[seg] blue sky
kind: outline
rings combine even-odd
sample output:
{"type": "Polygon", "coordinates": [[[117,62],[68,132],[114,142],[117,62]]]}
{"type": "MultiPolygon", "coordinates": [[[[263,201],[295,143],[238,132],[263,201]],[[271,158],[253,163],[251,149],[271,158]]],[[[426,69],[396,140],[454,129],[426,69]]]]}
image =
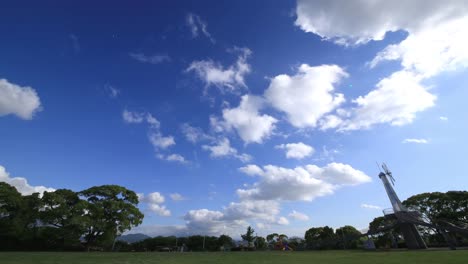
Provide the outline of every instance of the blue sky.
{"type": "Polygon", "coordinates": [[[377,162],[386,161],[397,180],[395,188],[402,200],[416,193],[467,189],[468,182],[464,176],[464,160],[468,148],[465,104],[468,57],[467,6],[463,1],[418,1],[369,4],[365,1],[286,1],[271,3],[260,1],[143,1],[137,5],[120,2],[111,4],[47,2],[38,4],[32,1],[26,4],[2,4],[0,62],[0,180],[14,185],[23,193],[65,188],[77,191],[96,185],[119,184],[139,193],[145,217],[143,225],[131,231],[151,234],[230,234],[236,237],[250,224],[260,236],[273,232],[302,236],[309,227],[327,225],[338,227],[349,224],[361,229],[390,205],[378,176],[377,162]]]}

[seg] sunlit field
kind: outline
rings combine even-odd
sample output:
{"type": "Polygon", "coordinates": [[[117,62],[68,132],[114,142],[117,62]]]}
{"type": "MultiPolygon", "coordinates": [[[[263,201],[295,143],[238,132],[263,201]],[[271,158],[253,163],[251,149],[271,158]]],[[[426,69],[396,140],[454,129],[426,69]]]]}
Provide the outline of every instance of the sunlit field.
{"type": "Polygon", "coordinates": [[[434,263],[442,263],[446,264],[455,263],[467,263],[468,259],[468,250],[447,251],[407,251],[385,252],[341,251],[276,252],[240,252],[176,253],[100,253],[102,252],[80,253],[42,252],[6,252],[0,253],[0,263],[5,264],[52,263],[103,264],[112,263],[139,264],[154,263],[163,264],[167,263],[174,264],[181,264],[198,263],[202,264],[213,263],[233,264],[262,263],[300,264],[311,263],[358,263],[362,264],[409,263],[423,263],[427,264],[434,263]]]}

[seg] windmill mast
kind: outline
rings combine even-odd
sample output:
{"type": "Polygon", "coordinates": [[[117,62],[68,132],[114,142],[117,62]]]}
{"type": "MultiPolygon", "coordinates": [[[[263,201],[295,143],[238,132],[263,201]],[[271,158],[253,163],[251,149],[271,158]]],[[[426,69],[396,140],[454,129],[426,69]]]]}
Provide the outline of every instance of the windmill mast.
{"type": "Polygon", "coordinates": [[[394,182],[393,176],[392,175],[385,164],[383,162],[382,167],[384,171],[379,173],[379,177],[382,181],[393,208],[394,212],[405,211],[406,211],[406,209],[402,204],[391,184],[390,181],[394,182]]]}
{"type": "Polygon", "coordinates": [[[393,208],[393,213],[387,215],[384,209],[384,213],[386,218],[395,219],[397,220],[400,230],[402,233],[408,248],[413,249],[423,249],[427,248],[425,243],[418,231],[414,223],[407,220],[407,215],[411,215],[412,211],[411,213],[405,206],[403,206],[392,186],[395,181],[391,173],[385,163],[382,164],[383,172],[379,172],[379,177],[382,181],[385,188],[388,196],[393,208]]]}

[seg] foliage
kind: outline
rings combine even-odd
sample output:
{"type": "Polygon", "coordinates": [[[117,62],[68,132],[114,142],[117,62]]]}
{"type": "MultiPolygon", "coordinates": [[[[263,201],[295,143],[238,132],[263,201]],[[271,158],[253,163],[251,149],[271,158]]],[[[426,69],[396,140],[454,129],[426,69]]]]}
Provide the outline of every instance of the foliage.
{"type": "Polygon", "coordinates": [[[135,192],[129,190],[121,186],[113,185],[104,185],[90,188],[78,193],[86,199],[87,203],[85,209],[86,213],[84,219],[86,226],[85,238],[87,248],[98,242],[108,248],[113,244],[117,236],[137,225],[141,224],[144,216],[136,206],[138,205],[138,198],[135,192]]]}
{"type": "MultiPolygon", "coordinates": [[[[449,191],[445,193],[438,192],[428,193],[424,193],[412,196],[402,203],[411,210],[414,210],[420,212],[424,218],[437,225],[443,225],[447,222],[457,225],[457,226],[468,227],[468,191],[449,191]]],[[[437,231],[433,229],[422,227],[424,228],[419,228],[427,244],[433,246],[444,246],[446,242],[443,236],[437,231]]],[[[456,241],[458,245],[468,245],[468,239],[458,234],[449,232],[450,237],[456,241]]]]}
{"type": "Polygon", "coordinates": [[[138,199],[135,193],[120,186],[112,185],[93,187],[80,193],[76,193],[70,190],[61,189],[53,192],[45,192],[41,198],[38,193],[23,196],[12,186],[0,181],[0,250],[71,250],[82,249],[80,238],[85,237],[88,245],[110,248],[117,235],[141,223],[143,215],[137,208],[138,199]],[[80,195],[86,199],[81,199],[80,195]]]}
{"type": "Polygon", "coordinates": [[[251,226],[248,226],[248,227],[245,234],[241,234],[241,238],[248,243],[248,246],[251,247],[255,237],[253,235],[255,231],[254,230],[251,226]]]}
{"type": "Polygon", "coordinates": [[[305,232],[305,238],[307,245],[308,249],[331,249],[336,248],[337,244],[337,239],[335,234],[333,228],[327,226],[323,227],[311,228],[305,232]]]}
{"type": "Polygon", "coordinates": [[[349,225],[344,226],[336,229],[335,232],[336,236],[337,236],[339,241],[337,246],[338,248],[351,249],[355,249],[359,247],[360,245],[360,238],[363,234],[354,227],[349,225]]]}

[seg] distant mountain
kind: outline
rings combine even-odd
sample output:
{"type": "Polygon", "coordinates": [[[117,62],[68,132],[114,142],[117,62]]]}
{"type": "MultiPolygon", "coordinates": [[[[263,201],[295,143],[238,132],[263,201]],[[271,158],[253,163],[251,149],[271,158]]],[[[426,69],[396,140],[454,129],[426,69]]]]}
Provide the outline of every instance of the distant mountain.
{"type": "Polygon", "coordinates": [[[151,237],[144,234],[138,233],[134,234],[130,234],[124,235],[118,237],[117,240],[122,241],[129,243],[132,243],[140,241],[151,237]]]}

